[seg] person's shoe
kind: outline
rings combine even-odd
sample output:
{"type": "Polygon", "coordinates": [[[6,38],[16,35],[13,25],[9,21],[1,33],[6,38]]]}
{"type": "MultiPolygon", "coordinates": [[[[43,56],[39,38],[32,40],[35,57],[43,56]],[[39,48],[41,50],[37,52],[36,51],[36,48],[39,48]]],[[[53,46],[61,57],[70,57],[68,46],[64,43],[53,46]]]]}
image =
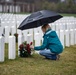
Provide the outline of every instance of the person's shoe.
{"type": "Polygon", "coordinates": [[[60,59],[60,55],[55,56],[57,57],[56,60],[59,60],[60,59]]]}

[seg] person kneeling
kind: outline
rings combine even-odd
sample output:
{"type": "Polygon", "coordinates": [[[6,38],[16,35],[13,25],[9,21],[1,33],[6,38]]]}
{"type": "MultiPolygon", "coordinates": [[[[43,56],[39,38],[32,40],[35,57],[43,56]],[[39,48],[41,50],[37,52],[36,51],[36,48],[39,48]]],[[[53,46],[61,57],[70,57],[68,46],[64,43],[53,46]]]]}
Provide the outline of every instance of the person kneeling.
{"type": "Polygon", "coordinates": [[[41,27],[41,28],[43,32],[44,36],[43,34],[43,44],[40,46],[36,46],[38,47],[31,46],[31,48],[33,48],[35,50],[39,51],[39,54],[43,56],[45,56],[46,59],[57,60],[59,59],[60,55],[59,54],[63,52],[63,47],[56,33],[56,31],[52,30],[50,26],[51,25],[46,24],[41,27]]]}

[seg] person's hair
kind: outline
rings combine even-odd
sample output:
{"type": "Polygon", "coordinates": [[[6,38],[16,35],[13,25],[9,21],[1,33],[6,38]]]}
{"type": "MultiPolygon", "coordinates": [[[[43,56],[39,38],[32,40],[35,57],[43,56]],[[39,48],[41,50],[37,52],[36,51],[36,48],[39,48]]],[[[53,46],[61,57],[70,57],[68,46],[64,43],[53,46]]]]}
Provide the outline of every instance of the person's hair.
{"type": "Polygon", "coordinates": [[[44,24],[41,28],[42,30],[44,28],[45,30],[48,26],[51,30],[51,28],[48,24],[44,24]]]}
{"type": "Polygon", "coordinates": [[[45,28],[49,25],[47,24],[45,24],[41,27],[42,29],[44,28],[47,29],[45,28]]]}

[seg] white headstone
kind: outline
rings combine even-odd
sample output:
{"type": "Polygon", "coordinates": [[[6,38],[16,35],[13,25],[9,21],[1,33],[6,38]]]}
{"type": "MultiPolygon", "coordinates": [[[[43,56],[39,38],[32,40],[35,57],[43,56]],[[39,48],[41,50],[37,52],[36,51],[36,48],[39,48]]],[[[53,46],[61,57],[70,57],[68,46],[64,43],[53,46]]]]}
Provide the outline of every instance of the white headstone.
{"type": "Polygon", "coordinates": [[[39,39],[40,33],[36,33],[35,36],[35,46],[40,46],[41,42],[41,41],[40,37],[39,39]]]}
{"type": "Polygon", "coordinates": [[[3,20],[1,23],[1,27],[3,27],[4,28],[6,24],[3,20]]]}
{"type": "Polygon", "coordinates": [[[1,37],[3,33],[2,28],[1,26],[0,28],[0,35],[1,37]]]}
{"type": "Polygon", "coordinates": [[[63,49],[65,47],[64,42],[64,31],[62,30],[60,30],[60,40],[63,46],[63,49]]]}
{"type": "Polygon", "coordinates": [[[28,30],[25,30],[22,32],[24,36],[24,40],[27,41],[27,38],[28,30]]]}
{"type": "Polygon", "coordinates": [[[15,40],[15,36],[9,36],[9,45],[8,58],[11,59],[15,59],[16,57],[16,45],[15,40]]]}
{"type": "Polygon", "coordinates": [[[9,34],[9,30],[8,26],[5,26],[5,43],[8,43],[9,34]]]}
{"type": "Polygon", "coordinates": [[[33,29],[30,29],[28,30],[29,34],[33,34],[33,29]]]}
{"type": "Polygon", "coordinates": [[[18,55],[20,55],[19,47],[21,43],[22,44],[23,41],[22,36],[23,35],[19,35],[18,38],[18,55]]]}
{"type": "Polygon", "coordinates": [[[11,33],[13,36],[16,32],[15,26],[12,26],[11,29],[12,32],[11,33]]]}
{"type": "Polygon", "coordinates": [[[39,34],[39,37],[42,41],[43,35],[43,31],[42,33],[41,27],[38,27],[38,32],[34,34],[40,33],[39,34]]]}
{"type": "Polygon", "coordinates": [[[67,22],[67,27],[68,31],[70,28],[70,24],[71,23],[67,22]]]}
{"type": "Polygon", "coordinates": [[[50,24],[50,25],[53,31],[54,30],[57,29],[55,27],[57,26],[53,23],[50,24]]]}
{"type": "Polygon", "coordinates": [[[56,23],[56,31],[60,30],[58,29],[60,28],[58,23],[56,23]]]}
{"type": "Polygon", "coordinates": [[[22,31],[18,29],[17,30],[18,35],[22,35],[22,31]]]}
{"type": "MultiPolygon", "coordinates": [[[[38,33],[36,33],[35,36],[35,46],[40,46],[41,44],[41,39],[39,38],[40,34],[38,33]]],[[[34,52],[39,54],[39,51],[36,51],[34,52]]]]}
{"type": "Polygon", "coordinates": [[[39,32],[38,29],[39,28],[34,28],[34,34],[39,32]]]}
{"type": "Polygon", "coordinates": [[[4,37],[0,36],[0,62],[4,62],[4,37]]]}
{"type": "Polygon", "coordinates": [[[22,37],[22,42],[25,42],[25,38],[23,34],[22,37]]]}
{"type": "Polygon", "coordinates": [[[72,28],[70,31],[70,45],[74,45],[74,30],[72,28]]]}
{"type": "Polygon", "coordinates": [[[65,46],[69,47],[70,45],[70,41],[69,30],[65,30],[65,46]]]}
{"type": "Polygon", "coordinates": [[[28,33],[29,32],[30,35],[31,33],[31,38],[33,42],[33,29],[29,29],[28,33]]]}
{"type": "Polygon", "coordinates": [[[76,28],[75,30],[75,46],[76,44],[76,28]]]}
{"type": "Polygon", "coordinates": [[[59,38],[60,36],[60,31],[59,30],[57,31],[56,32],[59,38]]]}
{"type": "Polygon", "coordinates": [[[32,35],[33,34],[28,34],[27,37],[27,43],[31,44],[29,43],[33,42],[32,37],[31,39],[32,35]]]}

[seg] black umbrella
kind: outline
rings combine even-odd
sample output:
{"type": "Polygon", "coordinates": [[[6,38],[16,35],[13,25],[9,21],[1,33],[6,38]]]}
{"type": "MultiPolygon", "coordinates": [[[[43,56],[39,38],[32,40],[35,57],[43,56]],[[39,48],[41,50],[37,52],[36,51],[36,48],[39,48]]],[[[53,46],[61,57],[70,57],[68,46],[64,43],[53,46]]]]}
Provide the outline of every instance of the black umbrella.
{"type": "Polygon", "coordinates": [[[62,16],[55,12],[48,10],[44,10],[36,12],[35,12],[31,14],[31,15],[24,19],[24,21],[20,24],[21,25],[17,28],[21,30],[28,29],[38,27],[45,24],[54,22],[55,21],[61,18],[62,18],[62,16]]]}

